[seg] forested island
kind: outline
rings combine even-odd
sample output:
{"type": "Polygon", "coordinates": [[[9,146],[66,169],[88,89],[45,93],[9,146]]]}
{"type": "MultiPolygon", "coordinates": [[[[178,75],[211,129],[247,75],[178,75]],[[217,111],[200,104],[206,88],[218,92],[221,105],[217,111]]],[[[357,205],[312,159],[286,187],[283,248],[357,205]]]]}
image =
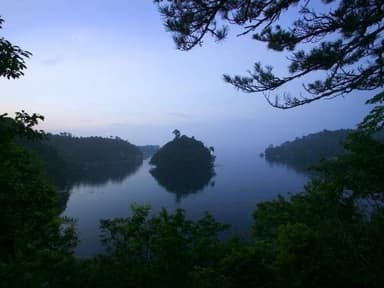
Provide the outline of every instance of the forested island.
{"type": "Polygon", "coordinates": [[[59,134],[48,134],[40,141],[34,141],[23,139],[18,140],[21,145],[31,151],[37,154],[40,159],[44,162],[45,171],[49,178],[60,188],[66,188],[78,182],[94,184],[102,183],[109,179],[116,181],[120,181],[133,172],[140,166],[143,160],[143,153],[140,148],[118,137],[111,138],[97,137],[76,137],[64,132],[59,134]]]}
{"type": "Polygon", "coordinates": [[[213,154],[214,148],[204,146],[203,142],[197,140],[193,137],[189,137],[185,135],[181,135],[178,130],[174,130],[175,138],[167,143],[156,152],[150,160],[150,164],[154,166],[150,171],[151,175],[156,179],[158,183],[168,191],[176,194],[176,200],[179,201],[182,197],[200,190],[204,188],[215,174],[214,167],[215,156],[213,154]]]}
{"type": "Polygon", "coordinates": [[[345,151],[344,146],[347,140],[348,135],[354,131],[350,129],[341,129],[333,131],[325,130],[320,132],[307,135],[292,141],[288,141],[276,146],[271,145],[267,148],[265,150],[264,154],[267,161],[286,164],[299,170],[307,170],[318,163],[323,159],[331,159],[340,155],[345,151]]]}
{"type": "MultiPolygon", "coordinates": [[[[268,148],[266,148],[264,153],[266,160],[275,163],[280,163],[288,165],[300,171],[307,171],[317,165],[324,160],[331,160],[341,155],[345,152],[345,146],[348,140],[350,134],[356,132],[356,130],[348,129],[333,130],[335,131],[325,130],[317,133],[313,133],[291,141],[287,141],[277,146],[270,145],[268,148]]],[[[376,140],[382,142],[384,141],[384,132],[378,131],[371,136],[376,140]]]]}
{"type": "Polygon", "coordinates": [[[215,158],[212,152],[213,147],[210,149],[204,146],[202,142],[197,140],[193,137],[189,137],[185,135],[179,135],[177,134],[173,140],[165,144],[150,160],[150,164],[154,165],[155,169],[178,170],[209,170],[213,168],[215,158]]]}

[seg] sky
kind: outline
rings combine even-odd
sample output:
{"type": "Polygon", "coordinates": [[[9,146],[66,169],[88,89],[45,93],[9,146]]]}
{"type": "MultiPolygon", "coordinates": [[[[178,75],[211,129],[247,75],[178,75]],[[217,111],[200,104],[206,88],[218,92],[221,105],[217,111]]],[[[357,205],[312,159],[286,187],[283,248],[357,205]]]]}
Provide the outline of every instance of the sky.
{"type": "MultiPolygon", "coordinates": [[[[172,131],[177,128],[184,134],[203,140],[208,146],[223,147],[244,147],[262,149],[269,144],[277,144],[297,137],[327,129],[352,128],[361,121],[371,108],[363,103],[372,93],[353,93],[335,99],[319,101],[289,110],[282,110],[270,107],[262,95],[242,93],[223,81],[222,74],[244,74],[258,61],[273,66],[276,71],[285,73],[287,64],[286,55],[268,50],[265,45],[246,37],[236,37],[236,27],[230,27],[230,36],[225,41],[218,43],[206,38],[202,46],[187,52],[177,50],[170,33],[166,32],[156,6],[149,0],[60,0],[0,0],[0,14],[5,20],[0,35],[34,54],[27,62],[28,67],[23,78],[15,80],[0,79],[1,91],[0,113],[13,113],[20,110],[45,115],[45,121],[39,126],[49,132],[69,132],[77,136],[118,136],[138,145],[151,144],[162,145],[173,137],[172,131]]],[[[285,86],[284,91],[294,95],[302,89],[299,81],[285,86]]],[[[288,14],[283,23],[294,18],[294,14],[288,14]]]]}

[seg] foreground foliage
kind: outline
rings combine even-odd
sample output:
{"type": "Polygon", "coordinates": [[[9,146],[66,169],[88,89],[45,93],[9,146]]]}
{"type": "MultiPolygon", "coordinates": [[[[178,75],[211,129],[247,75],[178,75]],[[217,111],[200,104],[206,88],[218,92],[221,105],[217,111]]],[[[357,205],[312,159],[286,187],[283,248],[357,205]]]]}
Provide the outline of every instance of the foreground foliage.
{"type": "Polygon", "coordinates": [[[125,219],[104,220],[101,222],[102,238],[107,250],[107,255],[98,257],[90,261],[99,273],[92,271],[91,277],[86,277],[92,281],[86,284],[102,283],[106,286],[121,287],[182,287],[194,279],[200,270],[215,268],[228,251],[224,248],[218,237],[219,233],[225,230],[229,227],[217,222],[208,214],[196,222],[187,220],[183,210],[177,210],[172,214],[164,210],[153,216],[149,216],[150,208],[145,206],[132,206],[133,215],[125,219]]]}
{"type": "MultiPolygon", "coordinates": [[[[0,77],[5,77],[8,79],[16,79],[24,75],[24,71],[27,67],[25,62],[32,54],[28,51],[24,50],[18,46],[13,44],[6,39],[2,37],[0,39],[0,77]]],[[[4,22],[4,20],[0,15],[0,30],[4,22]]]]}
{"type": "Polygon", "coordinates": [[[15,119],[8,117],[4,114],[0,116],[0,218],[0,277],[3,287],[33,287],[39,285],[54,276],[61,269],[64,262],[71,260],[71,249],[76,245],[76,239],[73,228],[72,222],[58,217],[57,193],[46,179],[40,161],[25,149],[16,144],[16,137],[27,138],[33,140],[41,139],[44,135],[41,131],[37,131],[32,128],[42,117],[36,114],[30,115],[22,111],[21,113],[16,113],[15,119]],[[54,265],[58,269],[51,269],[54,265]]]}

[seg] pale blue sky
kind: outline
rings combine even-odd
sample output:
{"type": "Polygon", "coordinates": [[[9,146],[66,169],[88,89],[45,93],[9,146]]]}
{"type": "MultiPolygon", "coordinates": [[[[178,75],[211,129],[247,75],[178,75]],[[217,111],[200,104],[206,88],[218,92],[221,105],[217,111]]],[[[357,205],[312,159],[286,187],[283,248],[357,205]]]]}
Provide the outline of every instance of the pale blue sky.
{"type": "MultiPolygon", "coordinates": [[[[136,144],[162,144],[172,137],[171,131],[175,128],[188,135],[192,135],[216,147],[239,145],[261,148],[270,143],[276,144],[295,137],[325,129],[350,128],[355,126],[370,109],[364,103],[366,98],[357,93],[341,98],[318,102],[286,111],[269,107],[262,95],[240,93],[222,81],[222,73],[243,74],[256,60],[274,66],[277,71],[286,71],[286,56],[266,50],[265,46],[246,37],[236,37],[233,32],[225,42],[217,43],[207,40],[204,45],[189,52],[177,51],[170,35],[162,26],[161,17],[150,0],[81,0],[0,0],[1,8],[0,14],[6,21],[0,35],[32,52],[33,56],[28,62],[28,68],[24,78],[17,80],[0,79],[1,91],[1,113],[24,110],[45,115],[46,119],[42,128],[52,132],[67,131],[79,136],[96,135],[106,136],[117,135],[136,144]]],[[[302,83],[296,82],[283,89],[292,93],[300,90],[302,83]]]]}

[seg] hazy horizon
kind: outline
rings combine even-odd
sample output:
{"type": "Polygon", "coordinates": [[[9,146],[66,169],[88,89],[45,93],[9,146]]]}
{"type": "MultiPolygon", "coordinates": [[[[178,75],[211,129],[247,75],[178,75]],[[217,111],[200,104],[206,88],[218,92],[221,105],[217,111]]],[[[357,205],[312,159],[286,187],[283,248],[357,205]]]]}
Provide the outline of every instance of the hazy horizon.
{"type": "MultiPolygon", "coordinates": [[[[241,146],[262,148],[271,143],[278,144],[287,140],[326,129],[354,128],[371,108],[363,103],[375,93],[352,93],[343,98],[320,101],[290,110],[280,110],[269,106],[262,95],[245,94],[236,90],[222,80],[222,74],[245,74],[257,60],[274,66],[275,70],[286,71],[286,56],[270,51],[263,45],[246,37],[236,37],[234,32],[226,41],[219,43],[209,41],[189,52],[176,51],[171,35],[164,30],[161,17],[152,1],[80,1],[25,1],[3,0],[3,15],[5,22],[1,31],[6,39],[33,53],[23,78],[16,80],[0,79],[3,91],[2,112],[13,113],[21,110],[43,114],[47,120],[39,127],[49,132],[70,132],[77,136],[118,136],[138,145],[151,144],[162,145],[172,137],[171,131],[176,128],[184,134],[192,136],[216,147],[241,146]]],[[[296,82],[282,89],[293,94],[301,90],[301,82],[296,82]]]]}

